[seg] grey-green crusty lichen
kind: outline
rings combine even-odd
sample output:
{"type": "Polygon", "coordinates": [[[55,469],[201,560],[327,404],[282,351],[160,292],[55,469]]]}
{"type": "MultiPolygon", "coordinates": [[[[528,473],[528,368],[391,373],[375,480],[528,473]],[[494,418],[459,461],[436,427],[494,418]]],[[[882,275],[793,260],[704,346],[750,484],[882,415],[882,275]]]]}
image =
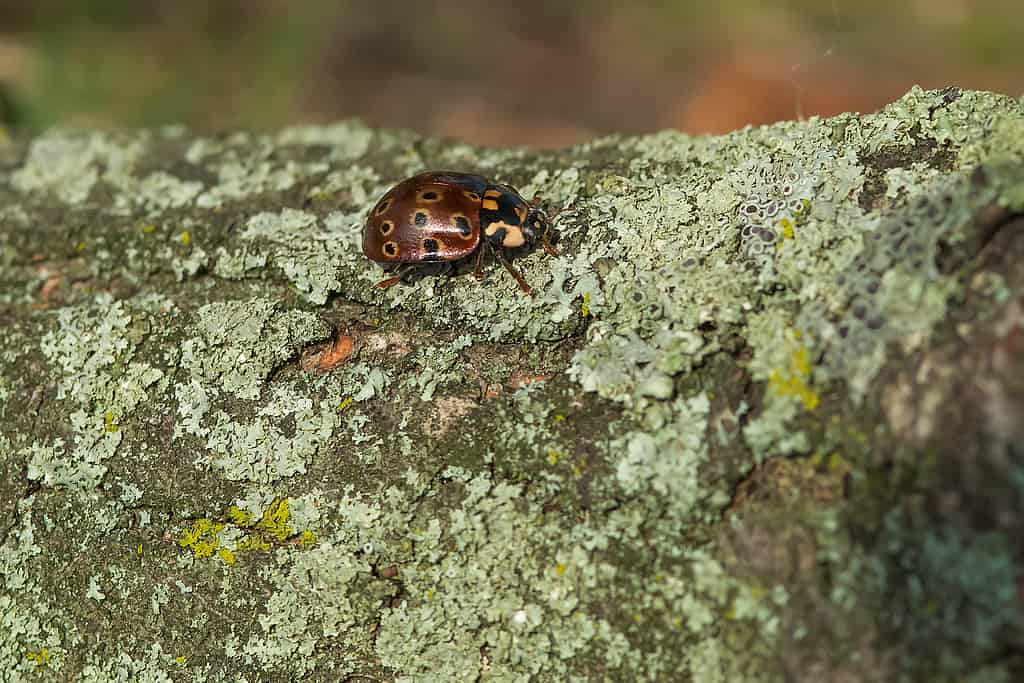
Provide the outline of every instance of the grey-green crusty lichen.
{"type": "MultiPolygon", "coordinates": [[[[706,139],[668,132],[633,139],[607,138],[559,152],[484,150],[346,124],[206,139],[176,127],[132,134],[56,132],[0,149],[0,473],[0,666],[11,680],[279,680],[514,681],[938,679],[997,680],[1008,675],[1023,623],[1014,596],[1023,556],[1006,523],[978,534],[954,514],[929,519],[908,495],[941,480],[943,450],[926,444],[942,425],[925,419],[948,394],[915,395],[901,359],[925,358],[916,375],[935,372],[927,354],[966,328],[1008,315],[1019,292],[1016,275],[978,268],[976,256],[991,236],[981,217],[1024,211],[1024,102],[988,93],[914,90],[879,113],[784,123],[706,139]],[[380,271],[359,253],[362,215],[391,183],[424,167],[473,170],[542,194],[559,213],[560,257],[534,254],[519,263],[538,296],[527,299],[498,268],[483,288],[470,278],[435,279],[379,291],[380,271]],[[942,652],[922,660],[925,640],[942,652]]],[[[1008,451],[1007,466],[1024,483],[1020,452],[1008,451]]]]}

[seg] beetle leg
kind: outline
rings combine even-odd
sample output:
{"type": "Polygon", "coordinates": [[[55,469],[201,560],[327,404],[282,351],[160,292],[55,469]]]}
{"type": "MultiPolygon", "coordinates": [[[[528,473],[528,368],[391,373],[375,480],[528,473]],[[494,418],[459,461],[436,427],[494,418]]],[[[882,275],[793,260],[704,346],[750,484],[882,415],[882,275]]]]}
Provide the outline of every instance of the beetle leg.
{"type": "Polygon", "coordinates": [[[548,238],[547,231],[541,236],[541,244],[543,248],[546,253],[552,256],[560,256],[560,252],[554,247],[548,238]]]}
{"type": "Polygon", "coordinates": [[[388,270],[396,275],[379,282],[375,286],[381,289],[386,289],[394,285],[404,281],[408,282],[408,276],[416,271],[416,264],[402,263],[391,269],[388,270]]]}
{"type": "Polygon", "coordinates": [[[519,272],[514,267],[500,249],[494,248],[492,250],[498,260],[516,281],[525,294],[532,296],[536,295],[534,291],[519,272]]]}
{"type": "Polygon", "coordinates": [[[403,277],[402,275],[398,275],[381,281],[375,284],[376,287],[382,289],[386,289],[402,281],[403,277]]]}
{"type": "Polygon", "coordinates": [[[477,281],[481,281],[484,279],[483,266],[483,257],[485,249],[481,246],[478,250],[473,276],[477,281]]]}

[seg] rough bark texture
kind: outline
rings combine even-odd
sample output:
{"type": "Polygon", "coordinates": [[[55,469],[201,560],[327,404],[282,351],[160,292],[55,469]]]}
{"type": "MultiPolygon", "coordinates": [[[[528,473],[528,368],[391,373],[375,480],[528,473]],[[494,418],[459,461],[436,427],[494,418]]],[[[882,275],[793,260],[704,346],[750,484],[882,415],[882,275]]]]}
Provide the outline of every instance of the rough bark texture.
{"type": "Polygon", "coordinates": [[[1011,681],[1024,673],[1024,101],[986,93],[914,90],[879,113],[792,122],[700,139],[670,132],[639,138],[610,138],[554,153],[481,149],[353,124],[206,138],[175,128],[139,133],[57,132],[0,143],[0,672],[2,680],[349,681],[1011,681]],[[498,267],[482,287],[469,277],[431,279],[381,292],[372,285],[382,274],[358,250],[363,213],[391,183],[425,167],[482,172],[559,206],[560,258],[537,253],[518,261],[538,295],[527,299],[498,267]]]}

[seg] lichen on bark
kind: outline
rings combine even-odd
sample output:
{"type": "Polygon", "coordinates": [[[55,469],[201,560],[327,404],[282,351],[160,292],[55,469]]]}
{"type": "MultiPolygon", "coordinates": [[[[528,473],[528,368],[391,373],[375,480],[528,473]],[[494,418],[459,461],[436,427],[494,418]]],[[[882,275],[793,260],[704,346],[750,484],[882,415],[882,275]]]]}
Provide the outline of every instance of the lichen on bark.
{"type": "Polygon", "coordinates": [[[0,144],[0,666],[12,680],[698,680],[1013,680],[1024,661],[1024,438],[1024,101],[988,93],[915,89],[880,112],[775,124],[711,138],[668,132],[636,138],[613,137],[554,152],[478,148],[350,123],[205,138],[178,127],[126,133],[59,131],[0,144]],[[381,272],[359,252],[361,217],[388,185],[425,167],[475,171],[542,196],[558,213],[560,257],[538,253],[518,261],[538,296],[526,298],[499,268],[483,287],[470,278],[433,278],[383,291],[373,287],[381,272]]]}

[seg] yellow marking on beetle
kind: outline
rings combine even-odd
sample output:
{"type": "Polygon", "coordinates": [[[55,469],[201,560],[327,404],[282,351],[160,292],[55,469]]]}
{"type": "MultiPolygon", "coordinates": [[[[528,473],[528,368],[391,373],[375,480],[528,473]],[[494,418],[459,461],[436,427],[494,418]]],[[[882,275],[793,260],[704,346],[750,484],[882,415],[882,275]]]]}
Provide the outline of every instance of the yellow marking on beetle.
{"type": "Polygon", "coordinates": [[[498,205],[496,201],[492,199],[485,199],[482,203],[482,208],[486,210],[498,210],[498,205]]]}
{"type": "Polygon", "coordinates": [[[501,191],[493,189],[489,189],[484,192],[484,198],[496,198],[501,196],[501,191]]]}
{"type": "Polygon", "coordinates": [[[492,236],[501,229],[505,229],[506,233],[502,241],[502,246],[506,248],[516,248],[525,244],[525,238],[523,232],[519,227],[510,225],[500,221],[489,224],[485,232],[488,236],[492,236]]]}

